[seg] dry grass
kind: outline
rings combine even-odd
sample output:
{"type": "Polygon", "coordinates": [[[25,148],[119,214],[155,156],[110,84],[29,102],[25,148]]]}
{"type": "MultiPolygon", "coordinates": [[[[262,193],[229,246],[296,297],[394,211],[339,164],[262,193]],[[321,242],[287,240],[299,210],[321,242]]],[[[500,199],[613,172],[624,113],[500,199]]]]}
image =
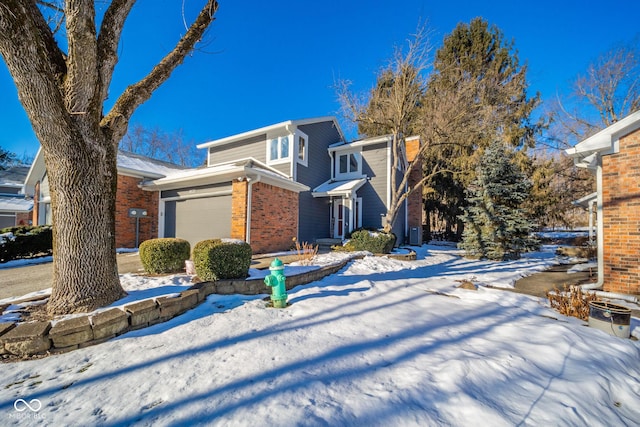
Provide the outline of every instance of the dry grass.
{"type": "Polygon", "coordinates": [[[587,322],[589,315],[589,302],[601,300],[593,293],[586,293],[578,286],[569,286],[565,284],[564,287],[564,291],[560,291],[556,286],[553,291],[547,292],[547,297],[549,300],[551,308],[552,308],[564,315],[576,317],[587,322]]]}
{"type": "Polygon", "coordinates": [[[296,261],[300,262],[303,265],[310,265],[313,259],[318,253],[318,245],[314,245],[306,242],[299,243],[295,237],[291,240],[293,240],[295,245],[295,249],[297,253],[297,257],[296,261]]]}

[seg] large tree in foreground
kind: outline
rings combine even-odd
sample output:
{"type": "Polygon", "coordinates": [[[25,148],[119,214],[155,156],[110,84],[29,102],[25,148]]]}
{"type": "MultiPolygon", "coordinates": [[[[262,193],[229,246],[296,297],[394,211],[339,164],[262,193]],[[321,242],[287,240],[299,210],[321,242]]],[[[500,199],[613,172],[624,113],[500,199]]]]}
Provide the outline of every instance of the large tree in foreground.
{"type": "Polygon", "coordinates": [[[85,0],[68,0],[58,6],[55,1],[3,0],[0,4],[0,52],[15,82],[19,97],[43,150],[50,188],[54,227],[53,240],[54,255],[52,293],[47,307],[50,315],[92,310],[116,300],[124,295],[119,279],[115,251],[115,204],[117,177],[116,158],[119,140],[126,134],[129,120],[134,112],[164,82],[191,51],[214,19],[218,4],[216,0],[207,0],[197,17],[173,49],[140,81],[130,86],[118,97],[110,111],[103,111],[117,60],[117,52],[125,21],[136,0],[111,0],[102,16],[96,16],[96,2],[85,0]],[[64,16],[63,22],[48,18],[54,9],[64,16]]]}

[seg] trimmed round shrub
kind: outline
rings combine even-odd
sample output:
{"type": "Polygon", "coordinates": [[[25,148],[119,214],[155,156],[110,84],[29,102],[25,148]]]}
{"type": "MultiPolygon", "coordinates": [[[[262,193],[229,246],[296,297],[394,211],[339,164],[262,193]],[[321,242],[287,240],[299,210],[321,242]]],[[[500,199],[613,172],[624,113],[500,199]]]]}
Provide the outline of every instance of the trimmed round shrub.
{"type": "Polygon", "coordinates": [[[140,244],[139,249],[140,260],[146,272],[151,274],[166,273],[171,273],[183,271],[185,267],[185,261],[189,259],[190,255],[190,246],[189,242],[183,239],[175,238],[158,238],[144,241],[140,244]]]}
{"type": "Polygon", "coordinates": [[[194,266],[198,277],[202,280],[207,281],[212,281],[224,279],[237,279],[246,278],[251,264],[252,250],[249,244],[241,240],[229,239],[211,239],[198,242],[194,247],[193,254],[194,266]]]}
{"type": "Polygon", "coordinates": [[[396,242],[396,236],[392,233],[386,233],[382,231],[372,231],[364,229],[352,231],[350,240],[344,245],[344,249],[348,251],[368,251],[377,254],[386,254],[391,252],[396,242]]]}

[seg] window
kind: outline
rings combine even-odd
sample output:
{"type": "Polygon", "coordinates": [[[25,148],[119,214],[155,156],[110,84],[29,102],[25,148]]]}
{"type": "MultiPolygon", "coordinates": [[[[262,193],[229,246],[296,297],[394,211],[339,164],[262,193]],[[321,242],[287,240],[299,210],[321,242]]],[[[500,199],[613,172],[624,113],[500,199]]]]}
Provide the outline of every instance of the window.
{"type": "Polygon", "coordinates": [[[272,162],[289,159],[290,155],[290,147],[289,136],[284,136],[269,140],[268,147],[268,161],[272,162]]]}
{"type": "Polygon", "coordinates": [[[301,162],[306,162],[306,138],[302,136],[298,136],[298,160],[301,162]]]}
{"type": "Polygon", "coordinates": [[[360,153],[349,153],[347,154],[341,154],[338,156],[337,171],[336,175],[358,175],[361,171],[361,157],[360,153]]]}

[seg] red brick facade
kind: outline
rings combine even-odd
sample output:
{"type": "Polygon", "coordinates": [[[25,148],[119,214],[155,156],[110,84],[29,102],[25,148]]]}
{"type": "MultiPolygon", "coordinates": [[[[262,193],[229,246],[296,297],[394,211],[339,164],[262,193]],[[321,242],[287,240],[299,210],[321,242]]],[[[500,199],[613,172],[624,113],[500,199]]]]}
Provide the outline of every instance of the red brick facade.
{"type": "Polygon", "coordinates": [[[634,294],[640,294],[640,129],[619,139],[619,153],[602,156],[603,172],[602,190],[603,196],[603,216],[604,228],[603,232],[604,244],[604,283],[603,287],[605,291],[634,294]]]}
{"type": "Polygon", "coordinates": [[[295,192],[259,182],[251,186],[251,218],[250,243],[254,253],[266,253],[290,249],[293,243],[292,239],[297,236],[298,228],[299,195],[295,192]]]}
{"type": "Polygon", "coordinates": [[[248,183],[246,180],[240,181],[234,180],[232,183],[232,192],[231,233],[231,238],[247,241],[246,231],[247,219],[247,199],[248,183]]]}
{"type": "Polygon", "coordinates": [[[137,187],[142,178],[118,175],[115,221],[116,229],[116,248],[134,248],[136,241],[136,218],[128,216],[129,208],[147,209],[147,216],[139,219],[139,243],[154,238],[158,238],[158,192],[144,191],[137,187]]]}
{"type": "Polygon", "coordinates": [[[16,213],[16,225],[20,226],[21,225],[32,225],[32,213],[30,212],[19,212],[21,213],[16,213]]]}
{"type": "MultiPolygon", "coordinates": [[[[414,228],[418,229],[418,240],[421,245],[422,239],[423,209],[422,190],[422,185],[408,196],[407,201],[407,212],[408,228],[410,232],[414,228]]],[[[406,138],[406,151],[407,159],[410,163],[415,160],[421,148],[421,141],[419,137],[406,138]]],[[[422,178],[422,169],[421,160],[418,159],[409,176],[408,184],[410,188],[416,185],[422,178]]]]}

